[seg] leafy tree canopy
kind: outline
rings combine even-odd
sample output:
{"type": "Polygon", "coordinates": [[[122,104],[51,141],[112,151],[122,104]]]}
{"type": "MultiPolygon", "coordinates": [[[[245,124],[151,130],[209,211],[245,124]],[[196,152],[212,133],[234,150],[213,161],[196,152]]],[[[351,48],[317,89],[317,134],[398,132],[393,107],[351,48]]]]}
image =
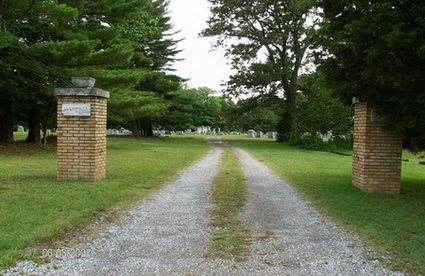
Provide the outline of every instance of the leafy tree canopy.
{"type": "Polygon", "coordinates": [[[351,106],[346,106],[340,101],[333,96],[329,88],[327,88],[324,76],[322,72],[319,71],[308,75],[301,76],[300,81],[301,93],[298,94],[297,112],[294,121],[294,127],[290,135],[290,141],[295,144],[314,144],[319,145],[323,144],[322,135],[330,135],[328,138],[332,140],[345,140],[347,145],[351,146],[352,138],[352,110],[351,106]]]}
{"type": "Polygon", "coordinates": [[[217,45],[225,47],[227,55],[231,59],[233,68],[236,72],[229,81],[227,92],[230,94],[253,93],[251,92],[276,94],[283,91],[289,109],[293,110],[295,106],[295,96],[297,88],[298,75],[307,51],[311,44],[316,22],[315,13],[315,0],[279,1],[275,0],[247,1],[238,0],[232,1],[210,0],[212,15],[208,22],[209,27],[201,33],[205,36],[211,36],[217,38],[217,45]],[[307,25],[307,18],[312,19],[313,24],[307,25]]]}
{"type": "Polygon", "coordinates": [[[195,129],[200,126],[209,126],[215,128],[220,127],[220,117],[222,105],[222,98],[213,95],[214,91],[205,87],[201,88],[191,89],[182,89],[169,93],[171,104],[170,110],[166,118],[165,117],[164,127],[171,130],[176,130],[195,129]]]}

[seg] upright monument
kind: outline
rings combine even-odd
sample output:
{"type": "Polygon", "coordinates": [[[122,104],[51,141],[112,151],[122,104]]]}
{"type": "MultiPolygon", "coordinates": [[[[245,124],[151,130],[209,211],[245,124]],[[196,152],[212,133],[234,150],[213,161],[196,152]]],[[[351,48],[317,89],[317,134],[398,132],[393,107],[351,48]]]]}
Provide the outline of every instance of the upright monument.
{"type": "Polygon", "coordinates": [[[109,97],[109,92],[100,89],[94,88],[95,79],[91,78],[72,78],[72,82],[76,88],[55,88],[55,94],[58,98],[57,115],[57,176],[58,180],[71,180],[98,181],[105,178],[106,146],[107,101],[109,97]]]}
{"type": "Polygon", "coordinates": [[[400,188],[401,168],[402,148],[402,139],[395,134],[385,130],[382,127],[382,118],[368,103],[355,101],[354,143],[353,152],[353,171],[352,184],[357,187],[366,192],[385,194],[400,194],[400,188]]]}

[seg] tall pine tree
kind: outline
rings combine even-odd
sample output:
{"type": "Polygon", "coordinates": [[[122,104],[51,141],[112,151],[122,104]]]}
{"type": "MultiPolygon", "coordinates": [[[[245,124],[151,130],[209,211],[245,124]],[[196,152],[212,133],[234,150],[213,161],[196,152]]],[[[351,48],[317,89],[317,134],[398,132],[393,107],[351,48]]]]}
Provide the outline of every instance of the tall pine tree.
{"type": "MultiPolygon", "coordinates": [[[[44,117],[46,127],[54,102],[52,91],[54,86],[69,85],[69,76],[91,76],[98,79],[97,86],[114,91],[133,93],[139,91],[150,91],[164,93],[179,87],[180,79],[174,76],[169,76],[162,72],[177,53],[175,46],[176,42],[166,35],[171,26],[165,13],[167,3],[163,1],[137,0],[62,1],[58,3],[46,0],[34,1],[21,1],[1,0],[0,63],[0,71],[2,75],[0,101],[0,142],[13,142],[13,111],[17,118],[27,117],[29,130],[28,142],[39,142],[40,122],[44,117]]],[[[140,96],[147,95],[150,103],[153,95],[140,93],[140,96]]],[[[158,103],[162,102],[162,97],[156,97],[158,103]]]]}

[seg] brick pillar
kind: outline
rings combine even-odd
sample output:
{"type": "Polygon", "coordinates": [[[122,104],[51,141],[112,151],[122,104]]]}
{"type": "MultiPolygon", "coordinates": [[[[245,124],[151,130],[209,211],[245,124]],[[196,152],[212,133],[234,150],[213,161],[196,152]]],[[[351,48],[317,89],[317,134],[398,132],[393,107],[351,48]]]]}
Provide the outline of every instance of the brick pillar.
{"type": "Polygon", "coordinates": [[[355,108],[354,136],[353,159],[353,163],[352,184],[363,191],[367,192],[385,194],[400,194],[401,163],[402,147],[402,142],[401,138],[392,133],[382,129],[382,120],[367,103],[356,103],[355,108]]]}
{"type": "Polygon", "coordinates": [[[78,88],[59,88],[55,89],[55,93],[58,97],[57,116],[57,176],[58,180],[71,180],[98,181],[105,178],[106,145],[107,99],[110,93],[93,87],[95,80],[91,78],[73,78],[73,82],[78,88]]]}

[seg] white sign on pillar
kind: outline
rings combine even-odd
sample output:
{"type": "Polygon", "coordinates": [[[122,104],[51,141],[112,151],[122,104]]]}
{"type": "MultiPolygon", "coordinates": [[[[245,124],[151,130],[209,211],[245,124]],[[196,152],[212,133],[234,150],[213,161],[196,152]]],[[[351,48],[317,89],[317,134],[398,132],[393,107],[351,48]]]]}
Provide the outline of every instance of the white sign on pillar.
{"type": "Polygon", "coordinates": [[[64,103],[62,106],[62,112],[64,116],[90,116],[91,114],[91,105],[88,103],[64,103]]]}

